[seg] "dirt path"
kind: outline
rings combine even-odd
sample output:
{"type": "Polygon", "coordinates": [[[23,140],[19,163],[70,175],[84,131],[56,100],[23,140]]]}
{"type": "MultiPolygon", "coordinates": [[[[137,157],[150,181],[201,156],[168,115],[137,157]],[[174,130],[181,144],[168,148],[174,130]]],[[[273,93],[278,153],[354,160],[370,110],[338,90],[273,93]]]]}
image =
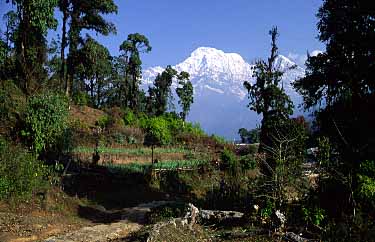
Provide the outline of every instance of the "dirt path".
{"type": "MultiPolygon", "coordinates": [[[[142,227],[145,222],[146,214],[151,211],[152,208],[167,204],[170,202],[164,201],[157,201],[155,202],[147,203],[138,205],[138,206],[121,210],[121,217],[120,221],[116,221],[112,223],[106,224],[100,224],[95,226],[85,227],[75,231],[62,235],[48,238],[43,242],[105,242],[114,240],[124,238],[133,232],[138,231],[142,227]]],[[[108,213],[112,213],[110,210],[108,213]]]]}

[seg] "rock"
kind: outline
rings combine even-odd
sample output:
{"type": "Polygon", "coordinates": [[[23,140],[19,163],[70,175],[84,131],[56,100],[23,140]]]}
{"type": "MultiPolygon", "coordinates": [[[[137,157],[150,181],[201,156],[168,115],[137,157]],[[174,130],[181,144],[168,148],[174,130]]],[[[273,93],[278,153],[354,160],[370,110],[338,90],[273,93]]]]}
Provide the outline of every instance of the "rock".
{"type": "Polygon", "coordinates": [[[304,238],[299,235],[296,234],[292,232],[287,232],[285,233],[285,237],[288,241],[301,242],[307,242],[308,240],[304,238]]]}

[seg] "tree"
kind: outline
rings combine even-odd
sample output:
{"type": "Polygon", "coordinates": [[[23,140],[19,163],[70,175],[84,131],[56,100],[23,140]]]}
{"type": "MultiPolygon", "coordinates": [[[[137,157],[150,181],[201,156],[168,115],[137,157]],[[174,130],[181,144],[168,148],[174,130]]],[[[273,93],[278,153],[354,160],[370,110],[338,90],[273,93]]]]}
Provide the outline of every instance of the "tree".
{"type": "Polygon", "coordinates": [[[47,56],[46,39],[47,31],[52,28],[56,28],[57,22],[54,17],[54,9],[57,4],[57,0],[11,0],[12,4],[16,5],[17,22],[18,24],[15,36],[15,45],[17,65],[17,72],[19,76],[18,80],[20,86],[26,94],[30,94],[37,89],[40,81],[46,79],[46,73],[44,68],[44,64],[47,56]]]}
{"type": "Polygon", "coordinates": [[[244,128],[240,128],[238,131],[238,135],[239,134],[241,139],[241,143],[248,143],[248,136],[249,132],[248,130],[244,128]]]}
{"type": "Polygon", "coordinates": [[[88,91],[93,107],[98,108],[103,105],[107,98],[105,92],[109,89],[108,85],[109,83],[108,79],[110,78],[112,66],[111,57],[108,49],[90,37],[88,37],[85,42],[81,49],[77,50],[80,61],[80,64],[78,68],[81,82],[80,85],[85,87],[85,90],[77,90],[80,91],[88,91]]]}
{"type": "Polygon", "coordinates": [[[239,136],[240,134],[241,142],[244,143],[259,143],[259,137],[260,129],[258,128],[253,129],[249,130],[248,130],[244,128],[240,128],[238,131],[239,136]]]}
{"type": "Polygon", "coordinates": [[[25,122],[25,128],[22,133],[27,139],[31,148],[35,154],[40,155],[41,153],[46,151],[58,142],[58,140],[64,132],[67,127],[68,109],[68,103],[65,97],[63,96],[51,93],[44,93],[31,97],[28,101],[25,122]]]}
{"type": "Polygon", "coordinates": [[[16,71],[15,64],[16,59],[14,53],[14,46],[17,37],[18,19],[16,12],[12,11],[8,11],[3,17],[3,21],[5,22],[5,30],[3,34],[3,39],[0,40],[0,47],[1,51],[0,56],[1,56],[0,65],[0,79],[17,80],[17,75],[16,71]]]}
{"type": "MultiPolygon", "coordinates": [[[[67,7],[69,9],[70,27],[68,34],[69,46],[69,53],[67,61],[67,75],[65,85],[65,92],[68,97],[71,93],[71,89],[76,72],[75,68],[78,59],[77,54],[79,45],[82,41],[80,34],[82,30],[92,30],[106,36],[111,33],[115,33],[116,29],[114,25],[103,18],[102,14],[117,13],[117,7],[113,1],[114,0],[71,0],[69,5],[61,3],[59,8],[63,8],[64,15],[67,7]]],[[[66,43],[62,42],[62,49],[64,49],[66,43]]]]}
{"type": "Polygon", "coordinates": [[[154,117],[149,120],[146,129],[146,133],[144,143],[144,145],[151,146],[152,150],[152,163],[154,163],[154,150],[155,146],[161,145],[165,145],[170,143],[172,139],[172,135],[168,126],[168,124],[167,120],[163,117],[154,117]]]}
{"type": "Polygon", "coordinates": [[[326,51],[316,56],[309,56],[306,65],[306,76],[296,81],[294,85],[296,89],[304,98],[304,105],[306,109],[317,108],[316,117],[317,126],[321,136],[329,137],[331,146],[339,160],[334,167],[326,167],[327,171],[332,172],[333,177],[337,177],[340,171],[340,177],[349,192],[347,195],[351,204],[353,215],[355,215],[356,204],[354,192],[358,184],[358,174],[361,164],[367,159],[372,160],[375,155],[375,132],[373,128],[375,117],[373,110],[375,103],[375,68],[373,60],[375,55],[375,10],[373,5],[370,1],[362,0],[325,0],[317,15],[319,19],[318,26],[320,40],[326,44],[326,51]]]}
{"type": "Polygon", "coordinates": [[[278,49],[276,42],[278,35],[277,28],[275,27],[269,32],[272,40],[271,45],[272,47],[270,56],[267,62],[263,60],[256,61],[253,77],[257,78],[256,81],[253,85],[249,82],[244,82],[244,87],[248,90],[249,104],[250,109],[258,113],[263,115],[261,126],[259,153],[267,153],[270,158],[271,156],[267,150],[267,149],[272,146],[272,138],[274,129],[289,117],[293,112],[293,104],[281,85],[281,80],[284,72],[275,64],[278,56],[278,49]]]}
{"type": "Polygon", "coordinates": [[[166,66],[168,67],[160,74],[158,74],[154,82],[154,86],[149,88],[149,97],[152,99],[151,104],[155,110],[155,114],[156,116],[160,116],[164,114],[167,110],[168,98],[171,98],[171,90],[170,88],[172,84],[173,78],[177,75],[177,71],[170,66],[166,66]]]}
{"type": "Polygon", "coordinates": [[[69,17],[69,9],[70,1],[68,0],[59,0],[58,5],[59,9],[62,13],[63,14],[62,25],[62,33],[61,40],[60,57],[61,62],[60,71],[60,79],[63,83],[66,79],[66,65],[65,50],[68,45],[67,34],[67,27],[66,29],[68,19],[69,17]]]}
{"type": "Polygon", "coordinates": [[[122,57],[125,58],[127,65],[125,77],[124,81],[128,90],[127,93],[126,102],[125,106],[135,110],[138,104],[138,100],[137,99],[139,91],[139,84],[141,80],[141,68],[142,62],[140,56],[141,53],[147,53],[152,50],[149,41],[145,36],[138,33],[128,35],[127,40],[123,42],[120,46],[120,51],[123,51],[122,57]]]}
{"type": "Polygon", "coordinates": [[[194,93],[193,85],[192,84],[189,80],[189,73],[185,72],[181,72],[179,76],[178,74],[179,84],[180,86],[176,88],[176,92],[179,98],[178,104],[179,103],[182,109],[180,115],[183,120],[186,120],[186,118],[190,110],[191,105],[194,101],[193,97],[194,93]]]}
{"type": "Polygon", "coordinates": [[[112,63],[111,84],[112,87],[108,96],[108,105],[116,106],[121,107],[126,107],[127,89],[127,83],[125,83],[126,79],[125,77],[126,75],[126,70],[127,64],[125,58],[124,58],[120,56],[116,57],[112,57],[112,63]]]}

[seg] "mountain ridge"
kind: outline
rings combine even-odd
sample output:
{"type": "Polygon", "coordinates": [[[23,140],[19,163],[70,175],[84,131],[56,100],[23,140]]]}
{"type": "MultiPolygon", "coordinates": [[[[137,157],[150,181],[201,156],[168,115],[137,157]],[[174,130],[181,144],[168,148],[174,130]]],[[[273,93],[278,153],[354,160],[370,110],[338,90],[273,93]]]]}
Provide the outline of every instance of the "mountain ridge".
{"type": "MultiPolygon", "coordinates": [[[[188,119],[190,121],[199,122],[204,130],[209,133],[214,133],[230,139],[236,138],[238,129],[242,127],[251,128],[255,127],[260,121],[260,117],[254,112],[250,111],[248,107],[247,92],[243,86],[244,81],[256,82],[253,76],[253,69],[254,65],[247,63],[238,53],[225,53],[224,51],[210,47],[199,47],[191,53],[191,55],[181,62],[172,67],[179,72],[184,71],[188,72],[194,88],[194,101],[188,119]],[[231,118],[230,123],[227,117],[231,118]]],[[[285,71],[283,79],[283,86],[288,94],[296,105],[301,102],[301,98],[295,91],[291,85],[294,80],[303,76],[305,71],[304,69],[285,56],[279,55],[275,64],[285,71]]],[[[160,66],[144,69],[143,76],[142,88],[146,90],[148,86],[151,86],[156,76],[165,69],[160,66]]],[[[177,87],[177,81],[173,81],[172,88],[177,87]]]]}

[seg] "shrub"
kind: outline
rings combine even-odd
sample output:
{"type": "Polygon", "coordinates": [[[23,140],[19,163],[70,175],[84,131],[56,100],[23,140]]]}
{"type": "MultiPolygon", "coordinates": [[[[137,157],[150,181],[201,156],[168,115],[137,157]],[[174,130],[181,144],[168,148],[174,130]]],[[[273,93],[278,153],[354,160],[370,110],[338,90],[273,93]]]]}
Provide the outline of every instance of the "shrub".
{"type": "Polygon", "coordinates": [[[137,122],[137,118],[133,111],[132,111],[129,109],[127,109],[124,114],[123,118],[125,125],[138,125],[137,122]]]}
{"type": "Polygon", "coordinates": [[[105,116],[101,116],[96,122],[96,125],[103,129],[106,128],[107,128],[111,121],[110,117],[107,115],[103,115],[105,116]]]}
{"type": "Polygon", "coordinates": [[[255,169],[257,165],[254,155],[245,155],[247,156],[242,156],[240,159],[241,168],[244,170],[251,170],[255,169]]]}
{"type": "Polygon", "coordinates": [[[36,159],[35,155],[28,152],[20,147],[10,145],[4,138],[0,137],[0,200],[14,198],[22,200],[29,199],[35,190],[47,188],[48,184],[47,179],[51,173],[47,166],[44,165],[36,159]]]}
{"type": "Polygon", "coordinates": [[[24,95],[20,89],[11,81],[0,81],[0,128],[5,127],[6,129],[10,129],[10,127],[15,127],[20,118],[25,111],[26,103],[24,95]]]}
{"type": "Polygon", "coordinates": [[[166,145],[171,143],[172,139],[172,135],[169,128],[168,122],[162,117],[155,117],[150,119],[149,120],[147,126],[146,132],[145,143],[153,145],[166,145]]]}
{"type": "Polygon", "coordinates": [[[375,162],[373,161],[366,161],[361,163],[358,177],[359,179],[358,195],[366,202],[375,200],[375,162]]]}
{"type": "Polygon", "coordinates": [[[46,93],[31,97],[28,101],[25,122],[25,128],[22,132],[22,135],[26,137],[28,142],[35,154],[39,154],[49,148],[52,148],[60,137],[64,134],[65,129],[67,128],[68,104],[66,97],[62,95],[50,93],[46,93]]]}
{"type": "Polygon", "coordinates": [[[191,134],[195,136],[201,136],[205,135],[205,133],[202,129],[199,123],[185,123],[184,132],[185,133],[191,134]]]}
{"type": "Polygon", "coordinates": [[[225,148],[221,153],[220,157],[222,162],[222,166],[224,169],[228,169],[229,171],[233,173],[237,172],[239,165],[238,160],[234,153],[232,151],[225,148]]]}
{"type": "Polygon", "coordinates": [[[214,139],[216,143],[221,144],[227,144],[227,142],[224,137],[223,137],[216,135],[212,135],[212,137],[211,135],[212,139],[214,139]]]}
{"type": "Polygon", "coordinates": [[[87,106],[89,103],[90,98],[88,94],[85,92],[78,92],[73,95],[73,101],[76,105],[83,106],[87,106]]]}

